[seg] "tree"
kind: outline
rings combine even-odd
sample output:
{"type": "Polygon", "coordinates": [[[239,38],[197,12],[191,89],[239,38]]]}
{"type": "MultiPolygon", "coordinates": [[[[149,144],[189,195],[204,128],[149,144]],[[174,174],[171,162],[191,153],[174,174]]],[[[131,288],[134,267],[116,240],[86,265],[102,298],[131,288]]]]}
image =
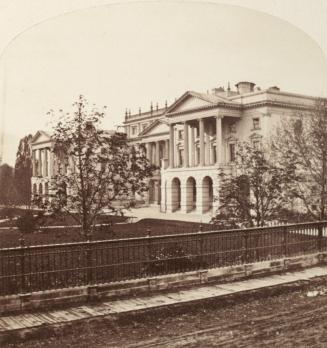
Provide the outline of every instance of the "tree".
{"type": "Polygon", "coordinates": [[[278,159],[280,167],[290,179],[286,189],[291,201],[299,202],[297,209],[306,211],[313,220],[324,220],[327,216],[327,99],[317,99],[314,109],[309,112],[303,112],[292,118],[283,121],[279,127],[273,143],[275,151],[279,154],[278,159]]]}
{"type": "Polygon", "coordinates": [[[14,186],[14,171],[12,167],[7,164],[4,164],[0,166],[0,204],[6,205],[6,206],[14,204],[16,200],[16,194],[14,186]]]}
{"type": "MultiPolygon", "coordinates": [[[[122,133],[105,131],[100,129],[100,122],[104,115],[105,107],[101,112],[94,106],[90,108],[85,98],[81,95],[76,103],[72,104],[75,110],[72,114],[60,111],[59,120],[54,126],[53,131],[54,153],[59,163],[58,172],[54,179],[52,187],[51,207],[52,211],[65,211],[73,216],[82,227],[82,232],[86,237],[91,235],[97,218],[103,209],[116,210],[114,203],[118,200],[128,200],[132,194],[147,190],[145,178],[150,176],[152,168],[146,158],[144,151],[139,147],[128,146],[126,134],[122,133]]],[[[54,114],[52,110],[50,114],[54,114]]]]}
{"type": "Polygon", "coordinates": [[[31,195],[31,188],[32,166],[32,157],[30,143],[33,135],[27,135],[20,140],[16,157],[14,177],[14,181],[17,194],[17,199],[20,204],[30,205],[31,195]]]}
{"type": "Polygon", "coordinates": [[[228,228],[242,227],[263,226],[269,221],[276,219],[279,211],[283,208],[285,197],[283,193],[284,184],[286,179],[278,167],[274,165],[274,161],[267,145],[255,146],[249,142],[237,143],[235,163],[232,166],[233,170],[228,175],[225,171],[221,170],[219,174],[220,180],[219,203],[219,208],[216,216],[212,222],[216,224],[224,225],[228,228]]]}

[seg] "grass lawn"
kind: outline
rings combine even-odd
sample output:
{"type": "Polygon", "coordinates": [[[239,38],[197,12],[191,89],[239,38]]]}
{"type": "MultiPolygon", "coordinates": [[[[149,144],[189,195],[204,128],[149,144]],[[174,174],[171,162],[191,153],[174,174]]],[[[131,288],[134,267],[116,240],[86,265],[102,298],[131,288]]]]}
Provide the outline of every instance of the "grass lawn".
{"type": "MultiPolygon", "coordinates": [[[[122,218],[114,216],[111,218],[107,217],[98,223],[104,223],[113,222],[112,227],[106,225],[97,227],[92,240],[106,240],[127,238],[144,237],[150,232],[151,236],[156,236],[170,234],[174,234],[198,232],[201,224],[197,223],[170,220],[148,219],[143,219],[136,223],[123,223],[122,218]]],[[[17,229],[8,229],[0,230],[0,248],[16,247],[20,245],[20,238],[24,238],[26,245],[38,245],[77,242],[85,241],[85,239],[80,233],[80,228],[71,226],[74,220],[70,217],[66,228],[56,228],[50,226],[63,225],[65,224],[59,220],[53,220],[49,222],[46,229],[40,229],[32,233],[22,235],[17,229]]],[[[214,225],[206,224],[202,224],[202,230],[209,230],[215,229],[214,225]]],[[[4,222],[0,227],[4,227],[10,225],[4,222]]],[[[10,224],[14,225],[14,221],[10,224]]]]}

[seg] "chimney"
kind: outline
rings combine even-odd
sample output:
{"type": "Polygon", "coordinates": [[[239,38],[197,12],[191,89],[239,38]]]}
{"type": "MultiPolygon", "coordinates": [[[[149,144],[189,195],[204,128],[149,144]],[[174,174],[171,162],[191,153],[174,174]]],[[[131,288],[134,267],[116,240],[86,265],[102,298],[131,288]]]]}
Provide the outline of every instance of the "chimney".
{"type": "Polygon", "coordinates": [[[243,81],[239,82],[235,85],[237,88],[238,93],[241,94],[250,93],[254,91],[254,89],[255,83],[250,82],[246,81],[243,81]]]}
{"type": "Polygon", "coordinates": [[[213,88],[212,90],[212,94],[217,95],[222,94],[226,91],[225,90],[223,87],[219,87],[217,88],[213,88]]]}
{"type": "Polygon", "coordinates": [[[271,91],[280,91],[280,88],[277,86],[271,86],[273,87],[269,87],[268,90],[271,91]]]}

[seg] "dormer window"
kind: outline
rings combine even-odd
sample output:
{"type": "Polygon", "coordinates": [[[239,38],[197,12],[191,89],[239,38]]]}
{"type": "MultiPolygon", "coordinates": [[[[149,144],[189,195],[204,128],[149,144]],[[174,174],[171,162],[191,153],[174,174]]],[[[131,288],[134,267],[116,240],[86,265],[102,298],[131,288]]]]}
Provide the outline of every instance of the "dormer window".
{"type": "Polygon", "coordinates": [[[260,119],[258,118],[253,118],[253,129],[256,130],[260,129],[260,119]]]}

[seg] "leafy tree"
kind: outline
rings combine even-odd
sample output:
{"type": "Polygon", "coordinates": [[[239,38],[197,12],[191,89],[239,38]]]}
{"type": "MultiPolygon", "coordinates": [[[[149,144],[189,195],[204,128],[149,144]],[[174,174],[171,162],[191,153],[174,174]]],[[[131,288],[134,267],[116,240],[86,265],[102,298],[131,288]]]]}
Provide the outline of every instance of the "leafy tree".
{"type": "Polygon", "coordinates": [[[278,167],[274,165],[274,161],[266,144],[266,148],[262,145],[258,147],[248,142],[244,142],[237,144],[235,162],[230,173],[221,170],[219,174],[220,180],[219,203],[219,208],[217,214],[212,221],[215,224],[219,225],[223,228],[249,227],[256,226],[264,226],[267,222],[278,218],[278,212],[283,208],[286,196],[283,193],[283,189],[286,179],[278,167]]]}
{"type": "Polygon", "coordinates": [[[6,206],[14,204],[16,200],[16,194],[14,186],[14,171],[12,167],[7,164],[4,164],[0,166],[0,204],[6,205],[6,206]]]}
{"type": "Polygon", "coordinates": [[[16,157],[14,177],[14,181],[17,194],[17,199],[20,204],[30,205],[31,195],[31,188],[32,166],[32,157],[30,143],[33,135],[28,135],[20,140],[16,157]]]}
{"type": "MultiPolygon", "coordinates": [[[[100,122],[104,115],[104,109],[100,111],[94,106],[90,107],[84,97],[80,96],[77,102],[73,103],[74,112],[65,114],[60,110],[59,120],[53,127],[54,152],[59,164],[52,187],[51,211],[64,211],[71,215],[82,227],[82,233],[87,237],[92,234],[97,217],[106,209],[114,211],[117,200],[128,200],[134,193],[141,193],[147,189],[145,179],[151,175],[152,168],[147,160],[144,152],[141,148],[129,146],[124,133],[111,132],[100,130],[100,122]]],[[[50,114],[55,114],[52,110],[50,114]]]]}
{"type": "Polygon", "coordinates": [[[298,202],[296,209],[308,214],[315,220],[324,220],[327,216],[327,99],[317,99],[314,109],[310,112],[303,112],[290,119],[284,120],[278,130],[274,140],[274,149],[279,154],[278,159],[280,167],[290,179],[286,189],[291,202],[298,202]]]}

